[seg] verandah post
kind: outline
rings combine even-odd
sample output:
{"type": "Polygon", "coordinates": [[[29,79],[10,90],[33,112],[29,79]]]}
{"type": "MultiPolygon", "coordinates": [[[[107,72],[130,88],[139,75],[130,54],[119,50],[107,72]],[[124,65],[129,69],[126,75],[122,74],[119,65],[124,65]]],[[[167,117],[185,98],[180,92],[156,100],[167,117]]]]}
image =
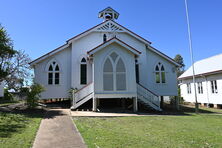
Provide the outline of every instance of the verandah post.
{"type": "Polygon", "coordinates": [[[134,97],[133,100],[133,107],[135,113],[136,111],[137,113],[138,109],[137,97],[134,97]]]}
{"type": "Polygon", "coordinates": [[[97,110],[97,98],[93,97],[93,109],[92,109],[95,113],[97,110]]]}

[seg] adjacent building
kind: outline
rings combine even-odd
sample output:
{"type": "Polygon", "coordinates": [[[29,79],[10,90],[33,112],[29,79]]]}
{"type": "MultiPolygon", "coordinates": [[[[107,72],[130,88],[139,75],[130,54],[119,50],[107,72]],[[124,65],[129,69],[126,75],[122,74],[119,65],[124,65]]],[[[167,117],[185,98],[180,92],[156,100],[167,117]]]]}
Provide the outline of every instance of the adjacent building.
{"type": "MultiPolygon", "coordinates": [[[[198,61],[194,63],[195,73],[196,83],[197,101],[202,104],[205,105],[215,106],[216,107],[221,108],[222,102],[222,54],[221,54],[214,56],[198,61]]],[[[192,67],[190,67],[178,78],[180,81],[181,95],[186,102],[195,102],[194,83],[193,84],[192,73],[192,67]]]]}

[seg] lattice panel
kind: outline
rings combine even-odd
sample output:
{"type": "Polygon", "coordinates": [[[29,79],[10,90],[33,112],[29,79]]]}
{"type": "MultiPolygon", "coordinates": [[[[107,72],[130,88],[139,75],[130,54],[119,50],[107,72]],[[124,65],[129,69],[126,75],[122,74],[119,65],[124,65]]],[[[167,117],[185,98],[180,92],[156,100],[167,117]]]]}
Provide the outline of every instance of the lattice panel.
{"type": "Polygon", "coordinates": [[[121,32],[124,30],[122,28],[118,26],[111,22],[109,22],[107,23],[102,26],[97,28],[97,31],[101,31],[114,32],[121,32]]]}

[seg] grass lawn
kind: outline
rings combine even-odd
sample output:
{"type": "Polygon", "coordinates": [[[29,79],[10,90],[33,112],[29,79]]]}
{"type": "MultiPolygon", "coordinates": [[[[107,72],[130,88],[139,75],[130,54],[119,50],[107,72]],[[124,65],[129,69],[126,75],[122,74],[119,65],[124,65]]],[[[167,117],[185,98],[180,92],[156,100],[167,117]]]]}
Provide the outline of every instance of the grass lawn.
{"type": "MultiPolygon", "coordinates": [[[[106,148],[115,148],[136,147],[140,148],[141,147],[148,148],[152,147],[157,148],[161,147],[166,148],[176,147],[185,148],[193,147],[202,148],[209,148],[214,147],[222,148],[222,115],[206,114],[198,114],[188,113],[183,115],[171,115],[136,117],[123,117],[103,118],[81,117],[73,119],[85,141],[87,145],[91,148],[95,147],[106,148]]],[[[206,112],[213,112],[214,110],[207,109],[206,112]]],[[[204,110],[202,107],[202,111],[204,110]]]]}
{"type": "Polygon", "coordinates": [[[31,147],[33,142],[41,120],[43,116],[43,112],[44,111],[35,109],[36,110],[32,110],[18,111],[14,113],[10,113],[0,112],[0,147],[3,148],[29,148],[31,147]]]}

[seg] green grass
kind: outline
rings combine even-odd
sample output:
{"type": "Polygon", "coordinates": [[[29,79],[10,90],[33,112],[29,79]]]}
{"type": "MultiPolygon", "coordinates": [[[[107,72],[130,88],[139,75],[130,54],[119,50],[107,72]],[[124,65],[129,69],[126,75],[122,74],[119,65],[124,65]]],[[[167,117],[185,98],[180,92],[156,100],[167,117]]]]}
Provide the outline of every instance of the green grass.
{"type": "Polygon", "coordinates": [[[128,148],[126,147],[148,148],[152,147],[154,148],[158,147],[162,148],[173,147],[187,148],[191,147],[198,148],[218,148],[222,147],[222,115],[206,114],[197,114],[189,113],[186,115],[167,115],[157,116],[135,117],[123,117],[103,118],[81,117],[73,119],[85,141],[89,148],[97,147],[104,148],[128,148]]]}
{"type": "Polygon", "coordinates": [[[201,110],[207,111],[215,113],[222,113],[222,109],[211,108],[201,107],[200,107],[201,110]]]}
{"type": "Polygon", "coordinates": [[[3,148],[27,148],[31,147],[35,137],[37,131],[41,120],[43,116],[43,111],[37,110],[27,110],[24,112],[10,113],[6,113],[0,112],[0,147],[3,148]]]}

